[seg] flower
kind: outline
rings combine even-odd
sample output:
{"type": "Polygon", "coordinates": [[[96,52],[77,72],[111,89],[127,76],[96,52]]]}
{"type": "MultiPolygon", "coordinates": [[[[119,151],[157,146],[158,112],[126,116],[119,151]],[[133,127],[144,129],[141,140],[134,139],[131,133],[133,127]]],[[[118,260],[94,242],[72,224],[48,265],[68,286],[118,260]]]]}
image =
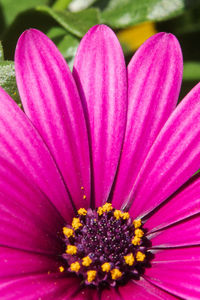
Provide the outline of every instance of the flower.
{"type": "Polygon", "coordinates": [[[175,37],[171,34],[159,33],[147,40],[136,53],[126,69],[123,54],[116,36],[108,27],[101,25],[92,28],[81,41],[75,61],[72,75],[63,58],[53,43],[42,33],[33,29],[26,31],[18,41],[15,56],[17,84],[24,109],[24,113],[1,88],[0,93],[0,236],[0,299],[9,299],[174,299],[178,297],[186,299],[200,299],[199,255],[200,235],[200,179],[198,174],[189,179],[200,168],[200,85],[196,86],[175,109],[182,78],[182,57],[180,47],[175,37]],[[108,288],[102,289],[103,275],[108,288]],[[129,281],[119,281],[131,274],[129,281]],[[112,237],[110,243],[105,239],[112,237]]]}

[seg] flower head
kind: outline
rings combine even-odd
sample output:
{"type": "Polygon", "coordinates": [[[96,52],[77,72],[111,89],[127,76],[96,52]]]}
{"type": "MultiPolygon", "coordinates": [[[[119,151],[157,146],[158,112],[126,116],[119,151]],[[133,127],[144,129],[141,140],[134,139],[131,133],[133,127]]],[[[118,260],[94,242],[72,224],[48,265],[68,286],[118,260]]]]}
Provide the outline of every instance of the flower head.
{"type": "Polygon", "coordinates": [[[182,78],[182,54],[176,38],[172,34],[160,33],[147,40],[136,53],[126,69],[123,53],[115,35],[107,26],[99,25],[92,28],[81,41],[75,60],[72,74],[65,61],[53,43],[42,33],[33,29],[24,32],[18,41],[15,57],[17,84],[24,109],[24,113],[1,88],[0,93],[0,249],[1,253],[0,268],[0,298],[5,299],[123,299],[177,299],[199,299],[200,291],[199,266],[200,183],[199,174],[190,178],[200,168],[200,85],[196,86],[175,109],[182,78]]]}

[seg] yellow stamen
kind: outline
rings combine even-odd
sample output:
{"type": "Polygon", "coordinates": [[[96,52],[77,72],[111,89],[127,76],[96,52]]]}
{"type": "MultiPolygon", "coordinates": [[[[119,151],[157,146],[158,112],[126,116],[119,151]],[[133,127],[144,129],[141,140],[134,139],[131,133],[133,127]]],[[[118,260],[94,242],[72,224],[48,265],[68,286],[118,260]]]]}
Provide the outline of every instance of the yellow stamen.
{"type": "Polygon", "coordinates": [[[91,282],[95,279],[96,275],[97,272],[95,270],[91,270],[87,272],[87,281],[90,282],[91,282]]]}
{"type": "Polygon", "coordinates": [[[139,228],[140,227],[142,223],[140,219],[139,220],[135,220],[134,219],[133,224],[135,228],[139,228]]]}
{"type": "Polygon", "coordinates": [[[81,186],[81,190],[84,190],[84,188],[85,187],[81,186]]]}
{"type": "Polygon", "coordinates": [[[126,264],[129,264],[127,265],[132,266],[134,262],[134,257],[132,253],[126,256],[124,256],[124,257],[126,264]]]}
{"type": "Polygon", "coordinates": [[[102,207],[98,207],[98,208],[97,212],[100,217],[103,213],[103,211],[102,207]]]}
{"type": "Polygon", "coordinates": [[[109,272],[111,267],[110,265],[111,264],[107,262],[105,263],[101,266],[102,271],[105,272],[109,272]]]}
{"type": "Polygon", "coordinates": [[[83,195],[83,199],[85,200],[87,198],[86,195],[83,195]]]}
{"type": "Polygon", "coordinates": [[[123,213],[119,210],[115,210],[114,213],[114,215],[117,220],[121,218],[123,213]]]}
{"type": "Polygon", "coordinates": [[[135,236],[132,240],[132,244],[135,245],[133,246],[140,245],[140,243],[141,239],[139,237],[135,236]]]}
{"type": "Polygon", "coordinates": [[[122,272],[118,269],[114,269],[112,270],[111,271],[111,276],[113,280],[115,280],[121,277],[122,276],[122,272]]]}
{"type": "Polygon", "coordinates": [[[61,273],[64,272],[64,268],[65,267],[61,266],[60,265],[59,270],[61,273]]]}
{"type": "Polygon", "coordinates": [[[137,262],[138,261],[142,261],[140,262],[144,261],[145,257],[146,257],[145,254],[141,253],[143,252],[138,251],[136,255],[137,262]]]}
{"type": "Polygon", "coordinates": [[[73,218],[72,225],[72,226],[75,230],[79,229],[79,227],[83,226],[81,223],[79,218],[73,218]]]}
{"type": "Polygon", "coordinates": [[[71,271],[78,272],[80,268],[80,265],[78,261],[75,262],[70,265],[70,267],[71,271]]]}
{"type": "Polygon", "coordinates": [[[63,233],[66,237],[67,235],[67,239],[68,238],[72,236],[74,236],[74,232],[73,229],[65,227],[63,227],[63,233]]]}
{"type": "Polygon", "coordinates": [[[135,236],[139,237],[139,238],[143,237],[144,233],[141,229],[139,229],[139,228],[135,230],[135,236]]]}
{"type": "Polygon", "coordinates": [[[66,253],[72,255],[73,255],[77,253],[77,247],[73,245],[67,245],[66,253]]]}
{"type": "Polygon", "coordinates": [[[87,256],[83,258],[82,261],[82,265],[88,267],[92,262],[92,261],[89,256],[87,256]]]}
{"type": "Polygon", "coordinates": [[[106,203],[102,206],[103,212],[108,212],[112,210],[113,208],[111,203],[106,203]]]}
{"type": "Polygon", "coordinates": [[[122,217],[124,220],[129,219],[130,216],[128,212],[124,212],[126,213],[122,213],[122,217]]]}
{"type": "Polygon", "coordinates": [[[81,208],[78,210],[78,214],[81,215],[86,215],[87,214],[87,210],[85,208],[81,208]]]}

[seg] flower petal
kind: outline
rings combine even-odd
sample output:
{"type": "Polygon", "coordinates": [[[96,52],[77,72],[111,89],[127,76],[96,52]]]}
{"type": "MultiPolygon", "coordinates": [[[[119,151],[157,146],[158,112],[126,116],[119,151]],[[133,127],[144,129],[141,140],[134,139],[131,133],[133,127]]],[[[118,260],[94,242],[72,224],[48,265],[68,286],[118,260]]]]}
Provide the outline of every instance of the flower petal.
{"type": "Polygon", "coordinates": [[[199,169],[200,165],[200,90],[200,84],[198,84],[185,98],[171,115],[159,134],[149,153],[137,178],[133,189],[132,198],[133,202],[125,203],[124,205],[129,207],[133,204],[130,210],[134,217],[148,214],[152,210],[160,204],[171,195],[199,169]]]}
{"type": "Polygon", "coordinates": [[[183,67],[181,50],[178,41],[173,35],[164,33],[158,33],[146,41],[139,49],[133,57],[128,67],[128,115],[126,131],[120,163],[112,202],[114,206],[120,208],[123,202],[130,200],[131,192],[138,173],[156,137],[176,105],[178,98],[182,77],[182,71],[183,67]]]}
{"type": "Polygon", "coordinates": [[[124,300],[126,299],[122,299],[121,295],[118,292],[118,291],[113,288],[109,288],[111,289],[101,289],[103,290],[99,293],[98,297],[97,297],[92,300],[112,300],[110,299],[119,300],[124,300]],[[100,298],[99,296],[100,294],[100,298]]]}
{"type": "Polygon", "coordinates": [[[20,278],[16,277],[11,280],[4,279],[0,280],[0,299],[13,300],[19,299],[22,300],[34,300],[38,299],[47,300],[52,300],[57,299],[55,300],[72,299],[70,297],[76,290],[78,288],[79,282],[78,278],[71,277],[67,278],[60,274],[55,273],[51,274],[46,273],[40,274],[21,277],[20,278]]]}
{"type": "Polygon", "coordinates": [[[124,135],[126,121],[127,99],[127,84],[125,63],[123,53],[119,43],[114,33],[106,25],[99,25],[92,28],[81,41],[75,60],[73,73],[84,105],[88,128],[90,136],[94,186],[95,203],[97,207],[106,201],[111,190],[117,167],[124,135]]]}
{"type": "Polygon", "coordinates": [[[89,155],[88,140],[85,121],[82,106],[74,80],[70,71],[64,59],[54,44],[42,33],[34,29],[32,29],[25,32],[20,38],[17,45],[15,59],[17,84],[25,112],[38,130],[53,155],[57,165],[63,177],[72,198],[76,203],[78,207],[89,207],[90,189],[90,172],[89,155]],[[83,194],[87,194],[87,198],[83,198],[83,194]],[[83,185],[84,190],[80,189],[83,185]]]}
{"type": "MultiPolygon", "coordinates": [[[[20,176],[28,185],[37,187],[41,194],[43,193],[52,203],[60,213],[66,220],[70,220],[73,212],[66,190],[61,177],[51,156],[43,141],[38,133],[26,116],[12,99],[0,88],[0,170],[1,168],[0,182],[2,187],[1,192],[5,200],[8,192],[11,198],[16,193],[23,195],[23,190],[20,192],[20,186],[25,186],[16,176],[20,176]],[[17,186],[17,181],[21,185],[17,186]],[[12,189],[12,184],[15,186],[12,189]]],[[[32,196],[27,201],[34,200],[32,196]]],[[[25,196],[21,197],[24,201],[25,196]]]]}
{"type": "Polygon", "coordinates": [[[200,214],[194,216],[177,223],[176,224],[164,229],[148,235],[148,238],[151,239],[152,245],[152,247],[176,247],[194,245],[200,245],[200,214]]]}
{"type": "Polygon", "coordinates": [[[161,299],[169,300],[176,299],[176,297],[171,295],[168,293],[148,282],[148,281],[141,277],[139,281],[132,281],[123,286],[119,288],[119,291],[122,297],[122,299],[127,300],[125,299],[132,300],[139,300],[137,299],[144,300],[154,299],[157,300],[163,300],[161,299]]]}
{"type": "Polygon", "coordinates": [[[150,268],[147,268],[145,272],[145,276],[150,282],[163,289],[174,294],[179,297],[186,299],[199,299],[200,291],[200,248],[198,247],[191,248],[173,249],[165,249],[155,253],[155,257],[150,268]]]}
{"type": "Polygon", "coordinates": [[[200,174],[193,177],[185,184],[175,194],[170,197],[170,199],[163,203],[163,205],[149,217],[149,218],[145,224],[145,226],[148,230],[150,232],[161,229],[164,227],[171,225],[179,221],[181,221],[196,214],[200,213],[200,174]]]}
{"type": "Polygon", "coordinates": [[[64,224],[64,220],[63,219],[56,209],[45,195],[26,179],[27,177],[20,173],[7,162],[0,159],[1,162],[0,167],[0,224],[0,245],[22,249],[39,253],[42,253],[58,255],[62,253],[62,245],[60,233],[64,224]]]}
{"type": "Polygon", "coordinates": [[[0,280],[6,278],[9,280],[16,276],[16,277],[35,274],[40,273],[48,273],[57,271],[60,265],[58,261],[56,261],[56,257],[44,255],[41,255],[33,253],[0,246],[0,270],[1,268],[0,276],[0,280]]]}

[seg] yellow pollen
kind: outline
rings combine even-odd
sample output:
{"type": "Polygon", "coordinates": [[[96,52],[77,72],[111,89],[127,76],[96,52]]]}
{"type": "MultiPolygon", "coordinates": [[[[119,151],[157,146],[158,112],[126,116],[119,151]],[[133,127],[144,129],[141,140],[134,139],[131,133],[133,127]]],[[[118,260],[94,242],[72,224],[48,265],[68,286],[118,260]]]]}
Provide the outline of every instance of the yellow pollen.
{"type": "Polygon", "coordinates": [[[111,267],[110,265],[111,264],[107,262],[105,263],[101,266],[102,271],[105,272],[109,272],[111,267]]]}
{"type": "Polygon", "coordinates": [[[60,265],[59,270],[61,273],[64,272],[64,268],[65,267],[61,266],[60,265]]]}
{"type": "Polygon", "coordinates": [[[78,261],[75,262],[70,265],[70,267],[71,271],[78,272],[80,268],[80,265],[78,261]]]}
{"type": "Polygon", "coordinates": [[[92,261],[89,256],[87,256],[83,258],[82,261],[82,265],[88,267],[92,262],[92,261]]]}
{"type": "Polygon", "coordinates": [[[114,213],[114,215],[117,220],[121,218],[123,214],[120,210],[115,210],[114,213]]]}
{"type": "Polygon", "coordinates": [[[122,217],[124,220],[129,219],[130,216],[128,212],[124,212],[126,213],[122,213],[122,217]]]}
{"type": "Polygon", "coordinates": [[[91,282],[95,279],[96,275],[97,272],[95,270],[91,270],[87,272],[87,281],[90,282],[91,282]]]}
{"type": "Polygon", "coordinates": [[[86,195],[83,195],[83,199],[85,200],[86,199],[86,195]]]}
{"type": "Polygon", "coordinates": [[[83,208],[81,208],[78,210],[78,214],[81,215],[86,215],[87,214],[87,210],[83,208]]]}
{"type": "Polygon", "coordinates": [[[112,210],[113,210],[112,204],[110,203],[106,203],[102,206],[103,212],[108,212],[112,210]]]}
{"type": "Polygon", "coordinates": [[[72,225],[72,227],[76,230],[80,228],[78,227],[84,226],[80,223],[80,219],[78,218],[73,218],[72,225]]]}
{"type": "Polygon", "coordinates": [[[115,280],[121,277],[122,276],[122,272],[118,269],[114,269],[112,270],[111,271],[111,276],[113,280],[115,280]]]}
{"type": "Polygon", "coordinates": [[[132,266],[134,262],[134,257],[132,253],[126,256],[124,256],[124,257],[126,264],[129,264],[127,265],[132,266]]]}
{"type": "Polygon", "coordinates": [[[73,245],[67,245],[66,253],[72,255],[73,255],[77,253],[77,247],[73,245]]]}
{"type": "Polygon", "coordinates": [[[133,224],[135,228],[139,228],[141,225],[142,224],[140,218],[139,220],[135,220],[134,219],[133,224]]]}
{"type": "Polygon", "coordinates": [[[97,212],[100,217],[103,213],[103,211],[102,207],[98,207],[98,208],[97,212]]]}
{"type": "Polygon", "coordinates": [[[144,233],[141,229],[140,230],[139,228],[135,230],[135,235],[140,238],[143,237],[144,233]]]}
{"type": "Polygon", "coordinates": [[[139,237],[135,236],[132,240],[132,244],[135,246],[140,245],[140,243],[141,239],[139,237]]]}
{"type": "Polygon", "coordinates": [[[144,261],[145,257],[146,257],[145,254],[141,253],[143,252],[138,251],[136,255],[137,262],[138,261],[142,261],[140,262],[144,261]]]}
{"type": "Polygon", "coordinates": [[[72,236],[74,236],[74,232],[73,229],[65,227],[63,227],[63,233],[66,237],[67,235],[67,239],[68,238],[72,236]]]}
{"type": "Polygon", "coordinates": [[[81,190],[84,190],[84,188],[85,187],[81,186],[81,190]]]}

